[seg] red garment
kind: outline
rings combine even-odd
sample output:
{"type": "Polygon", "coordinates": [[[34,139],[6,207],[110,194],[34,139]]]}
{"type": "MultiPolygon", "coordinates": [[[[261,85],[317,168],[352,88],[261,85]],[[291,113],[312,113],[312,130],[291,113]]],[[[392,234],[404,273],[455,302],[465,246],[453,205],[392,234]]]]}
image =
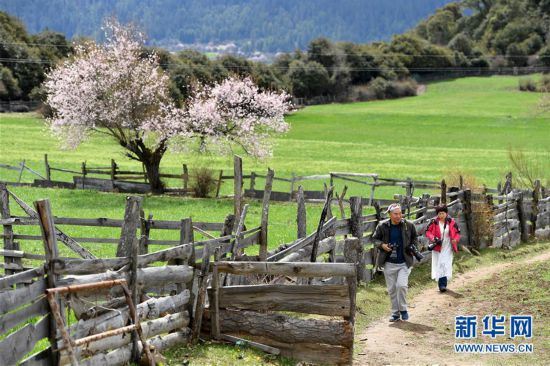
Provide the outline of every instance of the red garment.
{"type": "MultiPolygon", "coordinates": [[[[449,227],[449,233],[453,250],[456,253],[458,253],[458,247],[456,243],[458,243],[460,239],[460,230],[455,220],[447,216],[446,220],[447,222],[447,227],[449,227]]],[[[425,235],[431,242],[436,241],[433,239],[437,238],[441,239],[441,233],[439,225],[440,219],[436,218],[431,220],[427,227],[425,235]]],[[[435,246],[434,250],[441,253],[441,244],[435,246]]]]}

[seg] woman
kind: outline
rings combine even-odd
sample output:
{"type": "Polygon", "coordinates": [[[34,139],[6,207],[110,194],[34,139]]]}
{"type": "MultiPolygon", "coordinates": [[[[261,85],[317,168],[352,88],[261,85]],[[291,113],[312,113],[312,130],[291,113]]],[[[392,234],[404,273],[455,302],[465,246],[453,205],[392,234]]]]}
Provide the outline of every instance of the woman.
{"type": "Polygon", "coordinates": [[[431,242],[427,249],[432,250],[432,263],[431,278],[438,281],[438,287],[441,292],[445,292],[447,287],[447,281],[451,279],[452,275],[453,252],[458,253],[458,243],[460,239],[460,230],[455,220],[448,216],[448,209],[446,205],[441,205],[436,207],[436,211],[437,217],[429,223],[426,232],[426,236],[431,242]]]}

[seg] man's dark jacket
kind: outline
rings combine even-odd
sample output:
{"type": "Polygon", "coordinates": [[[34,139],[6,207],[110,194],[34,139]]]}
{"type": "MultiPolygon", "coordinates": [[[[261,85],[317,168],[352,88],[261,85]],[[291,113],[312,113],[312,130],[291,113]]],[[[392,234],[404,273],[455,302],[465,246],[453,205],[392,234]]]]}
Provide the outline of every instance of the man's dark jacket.
{"type": "MultiPolygon", "coordinates": [[[[381,248],[381,244],[385,243],[389,243],[390,237],[390,218],[379,223],[372,238],[375,246],[378,250],[377,260],[376,263],[377,267],[383,267],[386,260],[390,253],[381,248]]],[[[400,224],[403,241],[403,245],[402,247],[403,253],[407,267],[409,268],[413,265],[414,257],[405,249],[411,244],[417,246],[417,233],[414,225],[412,222],[403,219],[400,224]]]]}

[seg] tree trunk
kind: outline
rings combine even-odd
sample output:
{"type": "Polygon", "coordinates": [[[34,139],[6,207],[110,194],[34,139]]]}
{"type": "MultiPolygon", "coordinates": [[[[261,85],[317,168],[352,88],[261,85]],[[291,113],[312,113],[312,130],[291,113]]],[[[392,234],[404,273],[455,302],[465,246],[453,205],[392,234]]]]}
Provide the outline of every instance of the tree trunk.
{"type": "Polygon", "coordinates": [[[153,155],[150,160],[142,161],[144,163],[149,184],[153,193],[160,194],[164,192],[164,185],[160,178],[160,156],[157,160],[153,155]]]}
{"type": "Polygon", "coordinates": [[[164,192],[164,185],[160,178],[160,162],[166,150],[166,141],[161,141],[154,150],[146,146],[141,138],[136,138],[127,143],[125,141],[121,142],[122,146],[127,149],[133,154],[128,153],[127,155],[132,159],[142,162],[145,167],[147,176],[151,189],[152,193],[161,194],[164,192]]]}

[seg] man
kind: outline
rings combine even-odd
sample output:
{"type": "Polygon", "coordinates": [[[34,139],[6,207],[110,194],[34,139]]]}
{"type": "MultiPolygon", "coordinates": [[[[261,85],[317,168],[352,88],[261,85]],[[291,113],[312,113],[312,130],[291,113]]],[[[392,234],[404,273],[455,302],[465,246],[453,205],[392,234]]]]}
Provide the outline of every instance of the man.
{"type": "Polygon", "coordinates": [[[380,222],[375,231],[373,237],[375,246],[378,248],[377,267],[383,267],[387,288],[391,301],[391,313],[390,322],[394,322],[400,319],[405,320],[409,320],[406,298],[408,287],[408,279],[413,263],[413,256],[407,248],[411,245],[417,246],[417,233],[413,223],[403,219],[400,205],[396,203],[389,206],[387,212],[389,213],[390,219],[380,222]]]}

